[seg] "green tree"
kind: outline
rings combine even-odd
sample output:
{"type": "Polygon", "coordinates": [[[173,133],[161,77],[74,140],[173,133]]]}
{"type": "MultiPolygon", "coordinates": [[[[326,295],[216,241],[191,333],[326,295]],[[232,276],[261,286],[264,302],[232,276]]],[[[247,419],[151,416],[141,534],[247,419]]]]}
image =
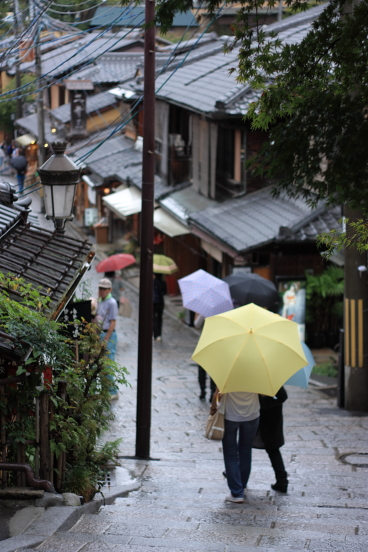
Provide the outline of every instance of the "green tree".
{"type": "MultiPolygon", "coordinates": [[[[13,129],[13,120],[17,111],[17,107],[16,92],[7,96],[7,101],[3,102],[0,102],[0,113],[1,129],[8,133],[11,133],[13,129]]],[[[34,76],[28,75],[21,75],[21,85],[31,84],[35,80],[34,76]]],[[[27,88],[27,96],[23,99],[25,102],[34,100],[33,92],[35,88],[31,86],[27,88]]],[[[3,93],[16,89],[16,84],[15,78],[10,81],[8,85],[2,92],[3,93]]]]}
{"type": "MultiPolygon", "coordinates": [[[[331,0],[312,24],[310,30],[303,40],[296,44],[284,44],[276,34],[261,27],[263,14],[256,15],[256,26],[251,26],[249,15],[267,4],[270,8],[279,5],[277,0],[241,0],[241,6],[234,29],[234,40],[229,49],[239,47],[237,77],[238,82],[249,83],[260,92],[259,100],[252,105],[247,115],[254,129],[260,129],[269,131],[269,140],[251,166],[254,171],[276,181],[274,194],[285,191],[291,196],[301,195],[313,206],[322,198],[329,204],[345,204],[368,213],[368,167],[366,149],[368,141],[368,74],[366,68],[368,53],[368,0],[331,0]]],[[[171,16],[174,9],[182,11],[189,7],[190,2],[183,0],[157,0],[157,17],[167,29],[172,21],[171,16]]],[[[306,10],[310,4],[303,0],[284,0],[284,7],[291,13],[306,10]]],[[[221,3],[216,0],[209,0],[206,4],[214,14],[221,3]]]]}
{"type": "MultiPolygon", "coordinates": [[[[35,433],[35,400],[43,389],[48,389],[54,412],[50,418],[50,448],[56,459],[65,452],[65,478],[57,486],[57,491],[70,491],[83,496],[88,502],[104,484],[104,464],[116,455],[120,440],[100,445],[99,440],[103,432],[107,430],[114,416],[110,408],[110,394],[112,386],[128,383],[126,378],[127,370],[109,359],[106,343],[99,339],[100,330],[92,324],[82,324],[78,359],[72,352],[73,342],[67,337],[64,325],[47,317],[50,301],[48,290],[28,284],[22,279],[10,274],[5,275],[0,272],[0,330],[15,339],[16,350],[21,354],[27,353],[27,359],[18,366],[16,374],[23,379],[15,386],[6,386],[6,398],[0,399],[0,411],[6,422],[7,437],[12,444],[7,451],[7,461],[16,461],[18,443],[26,444],[25,451],[28,462],[33,466],[35,451],[34,445],[35,433]],[[62,397],[58,395],[59,382],[65,386],[67,396],[62,397]],[[20,415],[15,420],[14,412],[20,415]],[[52,382],[50,376],[50,368],[52,368],[52,382]]],[[[54,467],[56,476],[59,471],[54,467]]]]}

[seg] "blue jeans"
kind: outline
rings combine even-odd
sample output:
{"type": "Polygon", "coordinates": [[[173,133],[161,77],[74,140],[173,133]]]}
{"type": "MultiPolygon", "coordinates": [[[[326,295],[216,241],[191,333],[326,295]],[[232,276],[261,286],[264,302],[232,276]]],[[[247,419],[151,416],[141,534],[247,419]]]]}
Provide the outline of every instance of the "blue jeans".
{"type": "MultiPolygon", "coordinates": [[[[114,330],[111,335],[109,341],[107,342],[108,358],[114,361],[115,359],[116,350],[117,344],[117,335],[115,330],[114,330]]],[[[103,341],[105,337],[106,333],[107,332],[101,332],[100,336],[100,340],[103,341]]],[[[113,387],[109,390],[111,394],[117,394],[117,390],[113,387]]],[[[108,376],[108,379],[112,382],[113,386],[114,384],[115,381],[113,376],[108,376]]]]}
{"type": "Polygon", "coordinates": [[[252,444],[258,429],[259,421],[259,417],[251,421],[238,422],[230,421],[225,419],[225,430],[222,442],[225,467],[228,485],[232,495],[235,497],[244,497],[244,489],[246,486],[250,475],[251,467],[252,444]]]}
{"type": "Polygon", "coordinates": [[[22,192],[24,187],[25,175],[23,175],[17,174],[18,192],[20,193],[22,192]]]}

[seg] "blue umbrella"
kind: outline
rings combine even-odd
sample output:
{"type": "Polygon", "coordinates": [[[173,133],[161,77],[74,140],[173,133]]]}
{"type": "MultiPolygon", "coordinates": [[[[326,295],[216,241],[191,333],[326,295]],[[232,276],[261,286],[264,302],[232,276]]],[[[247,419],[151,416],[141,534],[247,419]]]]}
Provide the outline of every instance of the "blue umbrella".
{"type": "Polygon", "coordinates": [[[228,284],[201,269],[189,275],[178,280],[181,292],[184,307],[198,313],[204,317],[213,316],[233,309],[233,305],[228,284]]]}
{"type": "Polygon", "coordinates": [[[313,368],[316,364],[312,353],[308,346],[303,342],[301,342],[305,356],[309,364],[302,368],[298,371],[286,381],[284,385],[291,385],[296,386],[307,389],[308,387],[308,382],[313,368]]]}

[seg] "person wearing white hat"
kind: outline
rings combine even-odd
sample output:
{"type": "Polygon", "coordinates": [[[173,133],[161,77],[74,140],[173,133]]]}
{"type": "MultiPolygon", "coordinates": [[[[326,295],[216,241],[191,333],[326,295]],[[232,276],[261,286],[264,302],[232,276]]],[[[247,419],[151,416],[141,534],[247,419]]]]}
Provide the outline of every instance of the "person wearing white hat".
{"type": "MultiPolygon", "coordinates": [[[[99,296],[97,308],[97,316],[101,321],[101,330],[100,339],[107,343],[108,355],[110,359],[114,361],[115,357],[117,344],[116,323],[118,312],[117,302],[112,296],[112,282],[107,278],[102,278],[99,282],[99,296]]],[[[119,397],[116,389],[112,388],[111,393],[111,398],[114,399],[119,397]]]]}

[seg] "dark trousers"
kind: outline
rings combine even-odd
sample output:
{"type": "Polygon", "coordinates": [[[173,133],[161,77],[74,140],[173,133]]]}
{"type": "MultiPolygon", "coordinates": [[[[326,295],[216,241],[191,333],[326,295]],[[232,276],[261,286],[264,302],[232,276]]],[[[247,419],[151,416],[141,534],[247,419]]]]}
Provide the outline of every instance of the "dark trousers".
{"type": "MultiPolygon", "coordinates": [[[[206,382],[207,374],[205,370],[202,367],[198,366],[198,380],[201,392],[201,394],[205,394],[206,388],[206,382]]],[[[211,394],[212,396],[216,389],[216,385],[214,381],[210,377],[210,383],[211,394]]]]}
{"type": "Polygon", "coordinates": [[[161,336],[162,326],[162,319],[164,307],[164,304],[160,303],[154,303],[153,306],[153,334],[155,339],[160,336],[161,336]]]}
{"type": "Polygon", "coordinates": [[[19,193],[23,191],[25,178],[25,175],[23,175],[17,174],[18,191],[19,193]]]}
{"type": "Polygon", "coordinates": [[[276,481],[279,483],[287,483],[287,475],[280,450],[281,449],[275,449],[271,450],[266,448],[266,451],[270,459],[273,468],[275,473],[276,481]]]}
{"type": "Polygon", "coordinates": [[[244,488],[246,488],[251,469],[252,448],[252,444],[258,428],[259,422],[259,417],[254,420],[241,422],[236,422],[225,419],[225,430],[222,442],[224,460],[228,486],[231,492],[234,497],[244,497],[244,488]]]}

